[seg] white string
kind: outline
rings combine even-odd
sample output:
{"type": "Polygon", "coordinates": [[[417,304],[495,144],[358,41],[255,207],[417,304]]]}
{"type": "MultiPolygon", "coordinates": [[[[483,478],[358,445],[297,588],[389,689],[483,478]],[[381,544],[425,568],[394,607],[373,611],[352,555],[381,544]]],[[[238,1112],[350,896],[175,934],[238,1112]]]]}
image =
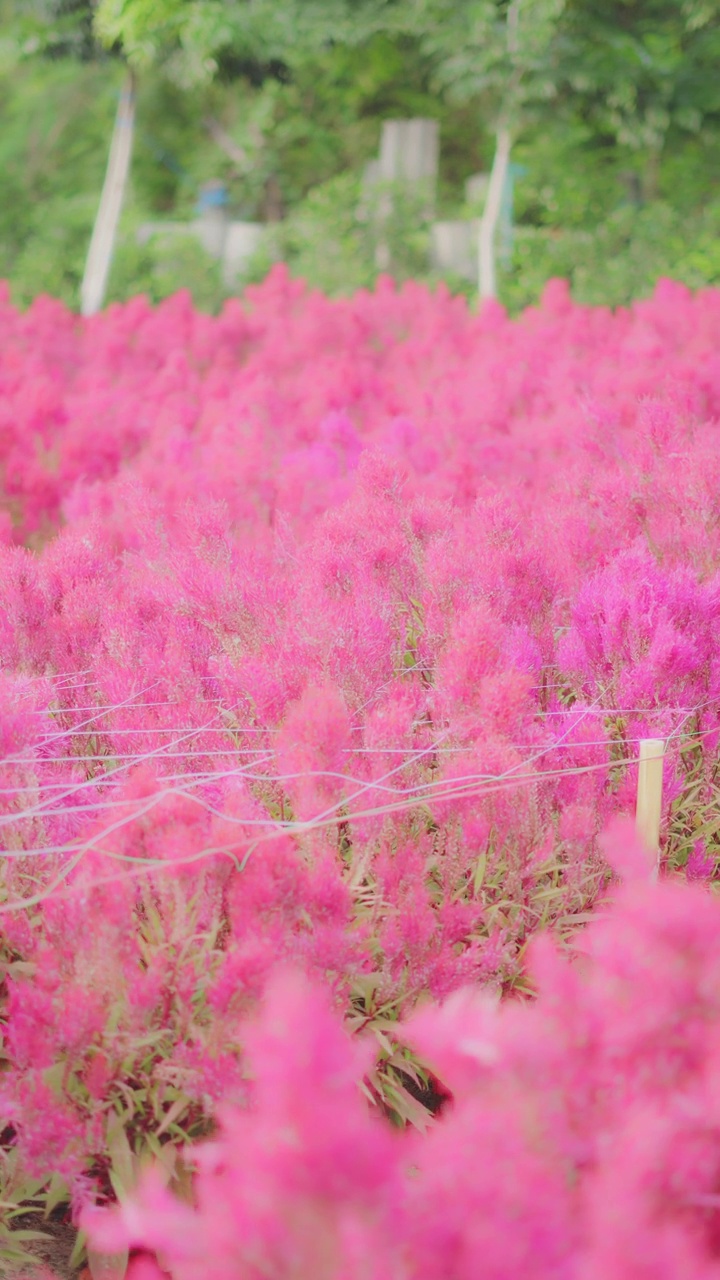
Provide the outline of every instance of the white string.
{"type": "MultiPolygon", "coordinates": [[[[52,735],[42,740],[45,743],[51,742],[62,739],[68,735],[64,732],[52,735]]],[[[102,711],[82,722],[86,725],[94,722],[103,712],[102,711]]],[[[118,710],[124,708],[134,695],[129,695],[128,699],[116,705],[118,710]]],[[[4,759],[3,763],[9,763],[18,757],[12,755],[4,759]]],[[[160,681],[158,680],[140,692],[146,692],[151,688],[156,686],[160,681]]],[[[84,726],[80,725],[72,732],[77,732],[84,726]]]]}
{"type": "MultiPolygon", "coordinates": [[[[217,784],[222,777],[245,776],[250,780],[281,783],[300,778],[310,777],[340,780],[346,786],[350,781],[360,789],[350,797],[345,796],[327,810],[305,823],[271,824],[274,831],[287,830],[300,832],[336,823],[338,809],[344,809],[368,791],[381,790],[404,799],[368,810],[365,814],[354,812],[349,817],[356,822],[361,816],[379,816],[431,800],[438,801],[462,798],[479,794],[490,794],[511,779],[510,786],[527,781],[538,783],[544,778],[616,768],[621,764],[635,764],[635,758],[616,759],[589,766],[578,766],[570,770],[547,770],[524,775],[518,774],[519,770],[533,763],[533,759],[520,762],[500,775],[469,774],[451,780],[451,786],[442,779],[419,784],[412,788],[387,787],[384,783],[398,772],[410,767],[424,756],[452,748],[442,748],[441,739],[415,753],[380,778],[368,781],[348,778],[347,774],[340,774],[318,771],[275,778],[270,774],[252,774],[248,769],[234,769],[221,774],[216,771],[203,775],[190,775],[190,785],[196,786],[203,781],[217,784]],[[461,784],[472,784],[469,789],[461,784]],[[439,792],[431,794],[436,786],[439,792]]],[[[63,870],[59,878],[43,891],[43,898],[64,881],[85,853],[90,851],[96,839],[102,839],[119,826],[136,819],[144,813],[144,809],[139,812],[135,810],[119,823],[103,830],[83,845],[47,846],[41,849],[12,851],[12,857],[46,856],[50,854],[73,853],[73,857],[63,870]]],[[[242,823],[245,827],[256,825],[267,828],[271,820],[263,818],[257,820],[241,819],[218,810],[203,798],[174,789],[154,793],[147,803],[150,807],[171,795],[182,796],[192,800],[225,821],[242,823]]],[[[581,723],[584,716],[594,710],[594,705],[579,710],[558,742],[541,747],[534,758],[539,759],[561,745],[580,749],[591,744],[586,742],[570,743],[562,741],[581,723]]],[[[166,756],[168,748],[202,732],[209,726],[201,726],[176,738],[174,743],[166,744],[142,756],[131,756],[130,760],[139,763],[147,759],[166,756]]],[[[15,823],[33,816],[40,812],[47,817],[47,802],[19,815],[6,815],[4,821],[15,823]]],[[[677,735],[688,718],[713,701],[709,699],[686,713],[682,721],[668,737],[677,735]]],[[[98,786],[98,779],[90,779],[65,792],[67,797],[87,786],[98,786]]],[[[83,809],[121,806],[128,801],[105,801],[97,806],[76,806],[83,809]]],[[[6,904],[2,909],[20,909],[32,904],[30,899],[22,899],[18,904],[6,904]]],[[[67,806],[51,813],[67,816],[74,810],[74,806],[67,806]]],[[[210,850],[200,850],[196,857],[209,856],[210,850]]],[[[237,751],[222,751],[220,755],[235,755],[237,751]]],[[[604,740],[598,745],[609,746],[613,740],[604,740]]],[[[130,766],[120,766],[112,772],[120,772],[130,766]]],[[[73,757],[61,758],[66,763],[73,763],[73,757]]],[[[201,751],[194,754],[200,757],[208,754],[201,751]]],[[[161,865],[167,865],[165,860],[155,860],[161,865]]],[[[272,752],[266,752],[265,759],[271,758],[272,752]]],[[[244,860],[244,866],[250,853],[249,849],[244,860]]],[[[596,702],[605,694],[603,690],[596,702]]],[[[390,749],[378,749],[383,753],[390,749]]],[[[222,853],[223,849],[212,851],[222,853]]],[[[189,775],[177,775],[182,778],[189,775]]]]}
{"type": "MultiPolygon", "coordinates": [[[[201,727],[176,737],[174,742],[163,744],[154,750],[145,753],[135,758],[134,763],[138,765],[169,752],[169,748],[189,738],[196,736],[203,731],[201,727]]],[[[97,785],[97,780],[93,778],[76,784],[65,791],[64,795],[69,797],[83,790],[97,785]]],[[[25,816],[35,816],[42,813],[45,806],[43,802],[28,810],[25,816]]],[[[119,765],[117,769],[113,770],[113,774],[125,772],[132,767],[132,760],[126,764],[119,765]]],[[[0,826],[6,820],[0,815],[0,826]]],[[[72,757],[68,757],[68,763],[72,763],[72,757]]],[[[54,799],[62,799],[62,795],[54,799]]]]}
{"type": "MultiPolygon", "coordinates": [[[[40,904],[60,887],[86,854],[94,851],[114,860],[134,864],[123,872],[123,877],[147,873],[150,869],[169,870],[215,856],[233,857],[234,851],[245,848],[245,853],[237,869],[242,871],[252,853],[262,844],[284,833],[300,835],[334,826],[340,821],[352,821],[404,811],[416,807],[419,801],[416,796],[390,804],[342,816],[320,816],[304,821],[274,822],[270,819],[255,820],[224,815],[226,820],[247,826],[262,825],[266,831],[248,842],[247,837],[236,842],[202,849],[192,854],[168,859],[116,854],[112,851],[95,847],[99,841],[128,823],[142,817],[171,792],[155,794],[138,810],[95,835],[82,846],[70,846],[28,851],[25,855],[72,851],[74,855],[50,885],[37,894],[8,903],[0,904],[0,914],[22,910],[40,904]]],[[[116,875],[79,884],[58,897],[68,897],[68,892],[85,894],[102,884],[118,882],[116,875]]],[[[448,799],[471,798],[479,793],[476,787],[434,797],[436,802],[448,799]]],[[[598,765],[582,766],[570,772],[581,774],[607,769],[607,762],[598,765]]],[[[506,782],[498,786],[482,788],[482,795],[493,794],[508,788],[506,782]]],[[[526,781],[537,782],[537,774],[513,779],[511,786],[526,781]]],[[[566,777],[566,771],[559,770],[547,776],[566,777]]],[[[636,763],[634,756],[614,763],[636,763]]],[[[334,808],[344,808],[347,802],[342,799],[334,808]]],[[[187,797],[202,803],[200,797],[187,797]]]]}

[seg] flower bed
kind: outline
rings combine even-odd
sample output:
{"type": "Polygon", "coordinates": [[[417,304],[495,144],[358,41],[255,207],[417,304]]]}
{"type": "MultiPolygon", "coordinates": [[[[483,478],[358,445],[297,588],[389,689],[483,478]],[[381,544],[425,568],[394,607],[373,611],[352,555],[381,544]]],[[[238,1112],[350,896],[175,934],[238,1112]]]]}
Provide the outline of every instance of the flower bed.
{"type": "MultiPolygon", "coordinates": [[[[221,1104],[242,1128],[252,1094],[245,1043],[269,983],[272,1000],[325,1000],[277,984],[278,964],[327,993],[345,1033],[318,1007],[308,1015],[337,1046],[348,1031],[362,1048],[368,1098],[378,1111],[422,1131],[452,1082],[436,1071],[430,1044],[401,1030],[428,999],[444,1000],[469,984],[520,1003],[532,988],[526,953],[534,933],[549,930],[561,951],[575,947],[612,874],[597,839],[611,817],[633,810],[638,739],[668,739],[662,857],[667,875],[713,880],[718,854],[719,544],[720,293],[661,283],[652,299],[618,313],[574,306],[556,281],[537,309],[510,323],[497,306],[473,317],[459,301],[412,286],[332,303],[278,273],[216,319],[196,314],[182,295],[153,310],[140,299],[83,322],[45,298],[23,315],[0,303],[0,799],[3,1068],[2,1201],[27,1207],[124,1195],[152,1159],[182,1189],[184,1144],[208,1136],[221,1104]]],[[[387,1134],[357,1118],[357,1142],[372,1165],[387,1134]]],[[[450,1274],[427,1246],[426,1271],[404,1258],[408,1276],[450,1274]]],[[[320,1102],[289,1049],[286,1064],[313,1107],[320,1102]]],[[[460,1104],[432,1130],[438,1151],[461,1116],[460,1104]]],[[[385,1272],[344,1260],[342,1275],[396,1275],[389,1254],[385,1272]]],[[[582,1274],[543,1250],[547,1276],[582,1274]]],[[[296,1093],[262,1058],[268,1089],[296,1093]]],[[[295,1275],[288,1262],[274,1261],[269,1275],[295,1275]]]]}
{"type": "MultiPolygon", "coordinates": [[[[182,1202],[157,1169],[120,1213],[86,1212],[85,1223],[96,1246],[120,1259],[129,1245],[144,1247],[129,1268],[130,1280],[234,1280],[238,1277],[371,1277],[375,1280],[476,1280],[556,1280],[632,1280],[646,1274],[671,1279],[715,1276],[718,1263],[718,1030],[720,1026],[720,904],[696,888],[664,884],[654,887],[632,876],[607,918],[590,926],[584,941],[584,965],[568,965],[547,942],[534,944],[531,969],[539,992],[535,1004],[497,1003],[472,988],[410,1019],[403,1033],[436,1066],[453,1091],[453,1104],[427,1134],[392,1134],[369,1113],[359,1089],[370,1056],[348,1040],[318,994],[282,974],[269,987],[261,1021],[248,1032],[247,1049],[256,1081],[253,1110],[227,1112],[217,1140],[198,1149],[194,1205],[182,1202]]],[[[627,871],[634,858],[626,838],[616,838],[615,850],[627,871]]]]}

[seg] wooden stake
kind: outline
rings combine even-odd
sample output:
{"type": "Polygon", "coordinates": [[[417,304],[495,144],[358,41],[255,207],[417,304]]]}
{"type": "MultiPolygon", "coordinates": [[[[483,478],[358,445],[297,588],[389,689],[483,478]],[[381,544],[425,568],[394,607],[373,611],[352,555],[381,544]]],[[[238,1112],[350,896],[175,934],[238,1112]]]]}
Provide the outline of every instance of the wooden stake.
{"type": "Polygon", "coordinates": [[[638,835],[648,850],[656,856],[655,876],[659,865],[659,841],[662,806],[663,763],[665,751],[665,741],[660,739],[646,739],[640,741],[636,818],[636,827],[638,835]]]}

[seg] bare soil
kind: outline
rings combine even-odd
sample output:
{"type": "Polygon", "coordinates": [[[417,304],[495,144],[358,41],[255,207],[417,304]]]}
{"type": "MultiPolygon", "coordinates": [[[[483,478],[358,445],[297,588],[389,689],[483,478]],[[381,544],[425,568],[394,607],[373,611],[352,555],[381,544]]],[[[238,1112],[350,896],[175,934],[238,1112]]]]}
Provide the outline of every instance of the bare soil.
{"type": "Polygon", "coordinates": [[[0,1261],[0,1280],[35,1280],[48,1273],[58,1280],[81,1280],[82,1270],[70,1267],[70,1259],[76,1238],[76,1230],[67,1219],[66,1211],[60,1210],[46,1219],[40,1214],[28,1214],[17,1220],[18,1228],[43,1232],[48,1239],[26,1242],[25,1249],[37,1258],[37,1271],[31,1270],[26,1266],[9,1268],[0,1261]]]}

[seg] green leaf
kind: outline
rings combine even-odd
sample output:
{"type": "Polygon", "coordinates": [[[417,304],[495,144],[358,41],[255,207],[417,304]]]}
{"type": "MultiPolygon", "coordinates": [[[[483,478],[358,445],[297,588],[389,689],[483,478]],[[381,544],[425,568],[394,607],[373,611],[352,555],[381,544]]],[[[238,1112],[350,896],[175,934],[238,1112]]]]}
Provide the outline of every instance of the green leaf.
{"type": "Polygon", "coordinates": [[[110,1178],[114,1189],[119,1199],[123,1199],[134,1190],[135,1180],[135,1159],[121,1118],[114,1112],[108,1118],[106,1134],[107,1149],[111,1162],[110,1178]]]}
{"type": "Polygon", "coordinates": [[[86,1233],[81,1230],[78,1231],[68,1264],[70,1270],[78,1269],[85,1256],[87,1239],[86,1233]]]}
{"type": "Polygon", "coordinates": [[[162,1122],[157,1130],[155,1136],[159,1138],[163,1133],[167,1131],[188,1107],[190,1103],[190,1099],[185,1096],[179,1096],[168,1110],[164,1117],[162,1122]]]}
{"type": "Polygon", "coordinates": [[[45,1195],[44,1212],[46,1219],[58,1205],[69,1200],[69,1191],[66,1183],[62,1177],[55,1171],[51,1177],[48,1189],[45,1195]]]}
{"type": "Polygon", "coordinates": [[[10,1234],[13,1241],[25,1242],[26,1241],[36,1241],[40,1240],[45,1241],[52,1239],[47,1233],[31,1229],[24,1229],[13,1229],[10,1234]]]}
{"type": "Polygon", "coordinates": [[[473,892],[476,897],[483,883],[487,865],[487,852],[483,851],[479,857],[476,866],[473,878],[473,892]]]}

